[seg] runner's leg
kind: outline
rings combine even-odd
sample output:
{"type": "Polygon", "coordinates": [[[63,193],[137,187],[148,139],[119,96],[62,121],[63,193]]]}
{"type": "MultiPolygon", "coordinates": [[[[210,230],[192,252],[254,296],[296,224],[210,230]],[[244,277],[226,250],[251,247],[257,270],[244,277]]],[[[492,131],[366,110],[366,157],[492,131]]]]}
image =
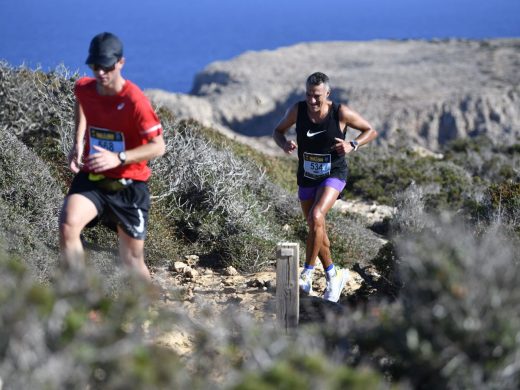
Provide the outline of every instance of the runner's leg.
{"type": "Polygon", "coordinates": [[[337,199],[339,191],[331,187],[326,186],[318,188],[313,204],[307,212],[307,223],[309,227],[309,232],[306,244],[306,264],[314,264],[310,262],[315,260],[318,255],[325,269],[332,263],[330,251],[330,241],[326,232],[325,217],[326,215],[337,199]]]}
{"type": "Polygon", "coordinates": [[[130,236],[118,225],[119,247],[119,252],[122,263],[136,273],[141,276],[146,280],[151,281],[151,276],[149,270],[144,261],[144,240],[140,239],[136,239],[130,236]]]}
{"type": "MultiPolygon", "coordinates": [[[[323,243],[323,245],[320,249],[319,254],[319,258],[323,265],[323,261],[320,259],[326,258],[328,255],[330,258],[330,250],[327,252],[325,248],[330,248],[330,243],[327,233],[325,228],[323,243]]],[[[314,204],[315,198],[307,200],[301,201],[301,206],[305,219],[307,220],[311,209],[314,204]]],[[[307,263],[314,267],[316,262],[316,258],[314,258],[311,263],[307,263]]],[[[326,261],[326,265],[325,267],[329,265],[331,261],[326,261]]]]}
{"type": "MultiPolygon", "coordinates": [[[[308,220],[308,216],[311,210],[315,200],[314,198],[306,200],[301,200],[300,202],[303,213],[306,220],[307,221],[308,220]]],[[[306,264],[310,265],[314,267],[316,263],[316,257],[309,259],[306,260],[306,264]]],[[[308,247],[307,250],[308,252],[308,247]]]]}
{"type": "Polygon", "coordinates": [[[93,202],[84,196],[79,194],[74,194],[66,196],[60,215],[60,248],[63,264],[69,266],[82,266],[84,262],[84,251],[80,236],[83,229],[89,222],[97,216],[97,209],[93,202]]]}

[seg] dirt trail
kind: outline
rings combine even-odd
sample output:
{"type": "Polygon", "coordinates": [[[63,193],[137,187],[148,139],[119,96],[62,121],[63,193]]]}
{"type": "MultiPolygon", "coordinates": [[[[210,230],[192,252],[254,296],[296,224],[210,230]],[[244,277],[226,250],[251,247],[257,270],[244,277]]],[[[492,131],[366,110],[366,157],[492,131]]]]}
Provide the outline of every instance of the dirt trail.
{"type": "MultiPolygon", "coordinates": [[[[154,283],[163,289],[162,299],[159,304],[171,308],[180,308],[192,318],[200,318],[203,311],[211,311],[216,317],[225,312],[232,306],[249,315],[257,321],[276,321],[276,273],[274,265],[263,272],[252,274],[241,274],[232,267],[221,269],[214,269],[200,266],[198,256],[192,254],[181,261],[174,262],[167,268],[156,269],[152,276],[154,283]]],[[[370,224],[380,222],[394,214],[395,210],[389,207],[360,201],[339,201],[333,206],[341,212],[359,214],[370,224]]],[[[345,304],[365,287],[371,290],[370,284],[376,283],[380,276],[373,266],[363,269],[358,265],[350,270],[350,277],[342,293],[339,303],[345,304]]],[[[180,326],[176,328],[161,336],[158,342],[175,350],[182,356],[190,352],[192,337],[180,326]]],[[[311,299],[322,298],[326,283],[323,269],[318,261],[315,274],[311,299]]]]}
{"type": "MultiPolygon", "coordinates": [[[[224,312],[231,306],[237,307],[259,321],[276,321],[276,273],[274,268],[259,273],[243,275],[238,273],[234,268],[230,267],[220,270],[216,270],[196,266],[197,256],[189,256],[185,262],[177,262],[169,269],[164,268],[157,270],[153,275],[154,283],[162,287],[164,293],[159,306],[182,307],[192,318],[197,318],[203,310],[210,310],[217,317],[224,312]]],[[[158,339],[159,344],[173,348],[182,356],[190,352],[192,341],[190,335],[180,328],[169,331],[158,339]]],[[[349,280],[343,291],[340,301],[344,301],[352,294],[361,287],[364,279],[356,272],[351,270],[349,280]]],[[[322,268],[316,267],[312,296],[321,297],[325,288],[325,278],[322,268]]]]}

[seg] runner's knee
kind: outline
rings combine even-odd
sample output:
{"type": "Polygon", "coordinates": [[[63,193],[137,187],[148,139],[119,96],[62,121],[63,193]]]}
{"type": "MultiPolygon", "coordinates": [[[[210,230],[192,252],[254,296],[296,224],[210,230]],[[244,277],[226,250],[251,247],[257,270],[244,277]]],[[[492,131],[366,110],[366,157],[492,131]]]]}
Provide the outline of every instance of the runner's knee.
{"type": "Polygon", "coordinates": [[[316,228],[320,227],[324,225],[324,215],[322,211],[318,208],[315,208],[310,212],[308,217],[307,220],[309,226],[312,227],[316,228]]]}
{"type": "Polygon", "coordinates": [[[95,208],[92,212],[92,217],[90,214],[91,210],[78,209],[78,207],[73,208],[65,204],[60,214],[59,220],[60,232],[64,234],[80,234],[82,230],[95,215],[95,208]]]}
{"type": "Polygon", "coordinates": [[[80,236],[82,228],[79,224],[76,224],[67,220],[61,220],[60,223],[60,234],[62,238],[66,240],[69,239],[76,238],[80,236]]]}
{"type": "Polygon", "coordinates": [[[126,250],[122,257],[122,261],[128,266],[135,267],[140,267],[143,263],[144,265],[144,253],[143,251],[135,250],[126,250]]]}
{"type": "Polygon", "coordinates": [[[119,228],[120,249],[120,255],[121,259],[126,265],[131,266],[138,266],[142,263],[144,263],[144,242],[141,240],[137,240],[132,238],[127,234],[126,234],[122,228],[119,228]]]}

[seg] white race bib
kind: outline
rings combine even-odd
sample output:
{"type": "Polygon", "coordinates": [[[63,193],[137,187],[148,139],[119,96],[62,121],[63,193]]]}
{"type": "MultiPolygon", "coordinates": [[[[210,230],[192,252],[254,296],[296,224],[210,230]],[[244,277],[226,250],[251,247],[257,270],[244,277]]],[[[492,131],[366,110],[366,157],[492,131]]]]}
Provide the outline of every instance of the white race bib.
{"type": "Polygon", "coordinates": [[[92,146],[97,146],[108,150],[114,152],[118,153],[125,150],[125,145],[124,136],[122,132],[110,131],[110,130],[92,127],[90,127],[89,131],[90,149],[89,154],[93,154],[97,152],[92,146]]]}
{"type": "Polygon", "coordinates": [[[316,179],[331,175],[330,174],[331,168],[331,154],[320,154],[306,153],[306,151],[303,155],[303,160],[304,176],[311,179],[316,179]]]}

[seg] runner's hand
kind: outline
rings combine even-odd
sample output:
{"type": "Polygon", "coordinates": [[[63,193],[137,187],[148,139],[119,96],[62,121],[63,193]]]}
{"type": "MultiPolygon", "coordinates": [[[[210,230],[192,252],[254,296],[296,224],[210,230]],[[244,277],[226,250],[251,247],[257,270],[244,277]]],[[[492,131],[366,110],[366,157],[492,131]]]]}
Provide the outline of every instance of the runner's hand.
{"type": "Polygon", "coordinates": [[[105,171],[116,167],[120,165],[121,163],[117,153],[108,150],[100,147],[94,144],[93,147],[96,151],[96,153],[92,154],[87,157],[86,165],[88,169],[96,173],[105,171]]]}
{"type": "Polygon", "coordinates": [[[350,153],[353,149],[353,148],[350,143],[336,137],[335,140],[336,142],[332,148],[334,150],[341,156],[350,153]]]}
{"type": "Polygon", "coordinates": [[[75,145],[70,151],[68,155],[68,160],[70,169],[75,173],[78,173],[83,164],[82,162],[83,146],[79,146],[75,145]]]}
{"type": "Polygon", "coordinates": [[[283,149],[285,153],[290,154],[295,150],[297,149],[297,147],[296,143],[292,140],[288,140],[284,145],[283,149]]]}

